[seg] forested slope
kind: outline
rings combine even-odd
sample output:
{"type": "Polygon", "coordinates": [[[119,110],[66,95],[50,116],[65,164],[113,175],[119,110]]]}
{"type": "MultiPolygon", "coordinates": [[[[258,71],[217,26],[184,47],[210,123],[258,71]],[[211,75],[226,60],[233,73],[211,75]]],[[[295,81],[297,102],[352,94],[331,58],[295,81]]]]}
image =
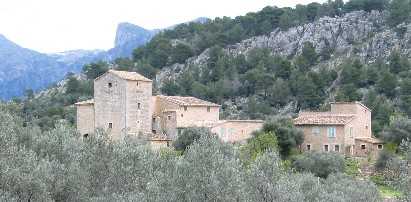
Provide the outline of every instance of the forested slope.
{"type": "Polygon", "coordinates": [[[346,3],[337,0],[322,4],[315,3],[288,8],[266,7],[262,11],[233,18],[217,18],[204,23],[194,23],[182,24],[158,34],[146,45],[135,50],[133,59],[117,59],[113,64],[101,63],[87,64],[83,69],[84,78],[70,77],[60,91],[52,89],[43,94],[23,101],[23,115],[26,120],[34,120],[44,126],[52,126],[55,119],[73,117],[72,108],[66,107],[78,100],[86,99],[92,97],[92,80],[110,67],[123,70],[139,72],[155,80],[156,87],[155,92],[171,95],[191,95],[216,102],[223,105],[223,116],[231,118],[264,118],[274,115],[292,115],[301,110],[318,110],[327,109],[329,101],[362,101],[373,110],[373,122],[376,135],[387,125],[393,116],[405,116],[411,114],[410,77],[409,57],[411,32],[409,28],[410,3],[405,0],[387,1],[353,0],[346,3]]]}

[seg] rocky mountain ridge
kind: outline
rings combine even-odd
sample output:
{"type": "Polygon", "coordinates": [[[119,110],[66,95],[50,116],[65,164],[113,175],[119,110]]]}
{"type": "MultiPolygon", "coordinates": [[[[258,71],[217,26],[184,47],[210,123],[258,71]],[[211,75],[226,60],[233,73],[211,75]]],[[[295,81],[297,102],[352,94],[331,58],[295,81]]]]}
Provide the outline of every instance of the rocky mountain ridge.
{"type": "MultiPolygon", "coordinates": [[[[305,42],[312,42],[318,54],[329,54],[329,59],[323,59],[317,66],[327,66],[332,69],[337,66],[347,57],[355,56],[365,62],[372,62],[379,58],[387,58],[393,50],[398,50],[404,55],[410,56],[411,46],[411,24],[402,24],[396,27],[406,29],[402,35],[395,30],[386,25],[385,20],[386,13],[375,11],[370,12],[360,11],[348,13],[341,17],[324,17],[314,22],[291,28],[287,30],[276,29],[267,36],[259,36],[244,40],[239,43],[225,47],[224,50],[226,53],[234,56],[242,54],[246,55],[251,50],[257,48],[265,48],[270,50],[271,54],[282,56],[289,58],[293,58],[300,54],[305,42]]],[[[187,71],[191,67],[197,66],[205,68],[209,55],[209,50],[207,49],[200,55],[190,58],[183,64],[174,64],[164,68],[156,75],[156,82],[159,87],[165,79],[176,79],[180,73],[187,71]]]]}

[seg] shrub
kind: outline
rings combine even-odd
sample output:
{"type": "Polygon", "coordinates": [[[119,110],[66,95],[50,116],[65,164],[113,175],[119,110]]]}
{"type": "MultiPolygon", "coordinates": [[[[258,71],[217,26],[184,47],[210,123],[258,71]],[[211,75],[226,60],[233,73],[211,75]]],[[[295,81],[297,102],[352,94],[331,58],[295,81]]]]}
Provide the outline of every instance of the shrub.
{"type": "Polygon", "coordinates": [[[247,165],[256,159],[258,155],[262,154],[267,151],[276,151],[278,146],[278,142],[276,138],[275,134],[272,133],[256,132],[254,134],[253,132],[253,137],[248,140],[246,144],[241,147],[241,153],[242,159],[245,163],[247,165]]]}
{"type": "Polygon", "coordinates": [[[289,157],[292,152],[297,146],[302,144],[304,140],[304,137],[302,131],[294,127],[293,123],[291,119],[283,118],[277,118],[266,123],[263,127],[263,132],[268,133],[272,133],[276,135],[278,143],[279,148],[279,152],[283,159],[289,157]]]}
{"type": "Polygon", "coordinates": [[[205,128],[196,128],[192,127],[194,128],[188,128],[183,130],[182,132],[173,143],[174,148],[178,151],[183,151],[183,152],[192,144],[202,136],[205,135],[209,135],[211,134],[209,130],[205,128]]]}
{"type": "Polygon", "coordinates": [[[309,152],[297,157],[293,163],[293,167],[298,171],[303,172],[310,172],[319,177],[323,178],[327,178],[329,174],[334,173],[344,172],[345,168],[345,164],[344,159],[341,155],[336,153],[314,152],[309,152]]]}

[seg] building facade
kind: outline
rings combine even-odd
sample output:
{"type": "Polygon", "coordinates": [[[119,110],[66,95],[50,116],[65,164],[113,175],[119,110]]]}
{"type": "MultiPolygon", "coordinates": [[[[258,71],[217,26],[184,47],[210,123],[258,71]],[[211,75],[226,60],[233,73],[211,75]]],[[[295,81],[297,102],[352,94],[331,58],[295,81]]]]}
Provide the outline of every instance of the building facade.
{"type": "Polygon", "coordinates": [[[304,132],[304,142],[301,146],[302,151],[314,151],[337,152],[349,156],[376,157],[379,151],[383,149],[383,142],[377,139],[372,136],[371,121],[371,110],[361,103],[359,102],[336,102],[331,104],[331,110],[327,112],[300,112],[298,117],[294,120],[294,124],[304,132]]]}
{"type": "Polygon", "coordinates": [[[153,144],[159,145],[163,145],[175,139],[184,128],[193,127],[205,127],[210,129],[213,133],[218,135],[223,141],[230,142],[239,142],[244,141],[249,138],[252,132],[261,128],[263,123],[261,120],[219,120],[220,105],[192,97],[152,95],[152,81],[135,72],[128,72],[122,71],[110,70],[94,80],[94,99],[76,103],[77,115],[77,129],[81,134],[86,136],[93,133],[97,128],[101,128],[109,133],[113,139],[119,139],[127,135],[147,137],[153,144]]]}

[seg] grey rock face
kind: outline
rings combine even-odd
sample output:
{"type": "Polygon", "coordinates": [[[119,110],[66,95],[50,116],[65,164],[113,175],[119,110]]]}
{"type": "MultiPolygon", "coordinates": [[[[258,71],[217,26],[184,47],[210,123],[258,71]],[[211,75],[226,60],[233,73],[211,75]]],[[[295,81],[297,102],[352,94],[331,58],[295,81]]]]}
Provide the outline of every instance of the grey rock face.
{"type": "MultiPolygon", "coordinates": [[[[234,45],[227,46],[224,50],[227,53],[233,55],[246,54],[251,50],[255,48],[266,48],[270,50],[272,55],[279,55],[292,58],[300,54],[305,42],[311,42],[314,46],[317,53],[328,51],[331,53],[331,59],[322,61],[319,65],[326,66],[333,69],[347,57],[355,56],[365,62],[372,62],[379,58],[387,58],[393,50],[397,50],[405,55],[410,56],[411,25],[400,25],[406,32],[401,36],[391,28],[386,25],[385,20],[387,13],[375,11],[368,13],[364,11],[356,11],[347,14],[341,17],[324,17],[314,22],[284,30],[276,29],[267,36],[259,36],[248,39],[234,45]]],[[[196,66],[200,68],[205,67],[208,57],[208,49],[200,55],[189,59],[183,64],[175,64],[165,68],[157,75],[156,80],[157,86],[161,86],[162,80],[176,78],[180,74],[190,68],[196,66]]]]}

